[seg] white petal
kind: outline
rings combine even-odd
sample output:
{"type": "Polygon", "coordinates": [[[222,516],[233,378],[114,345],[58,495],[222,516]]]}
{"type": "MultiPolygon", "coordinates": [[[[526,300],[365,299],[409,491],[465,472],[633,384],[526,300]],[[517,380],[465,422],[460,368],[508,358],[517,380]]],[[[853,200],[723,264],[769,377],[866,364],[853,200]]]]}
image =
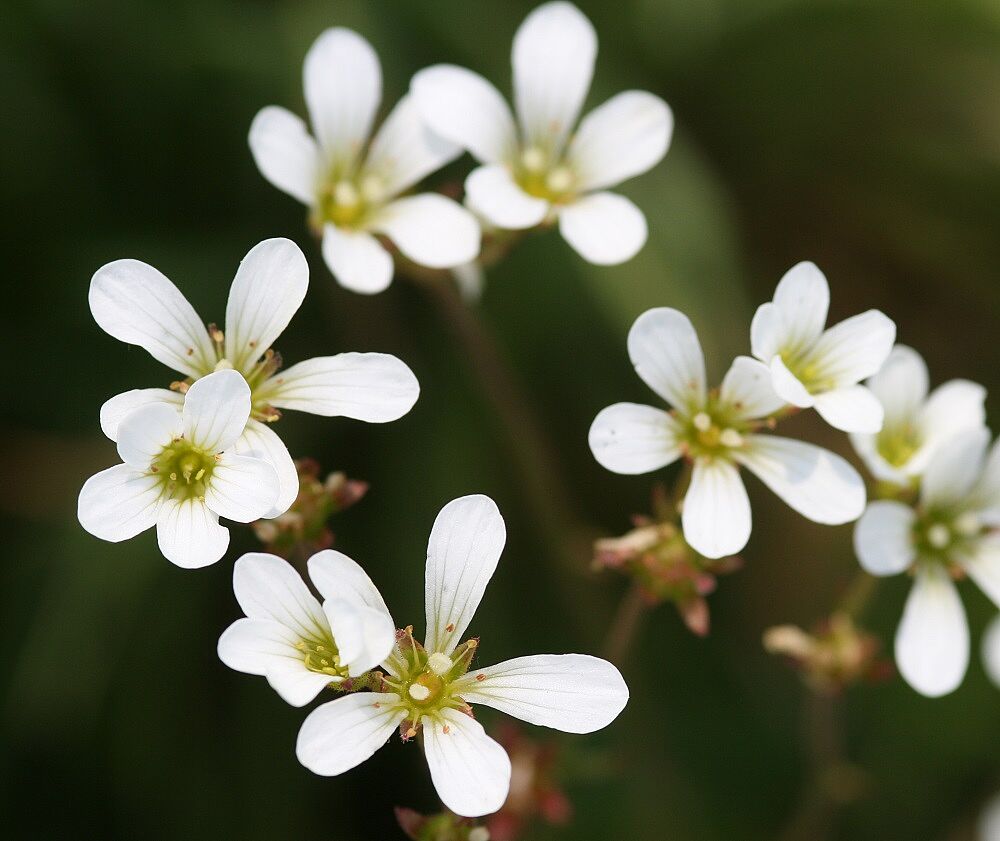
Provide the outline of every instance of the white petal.
{"type": "Polygon", "coordinates": [[[124,418],[135,409],[155,403],[163,403],[174,406],[179,410],[184,404],[184,395],[174,390],[157,388],[135,389],[121,393],[111,398],[102,405],[100,412],[100,422],[103,433],[113,441],[117,441],[119,425],[124,418]]]}
{"type": "Polygon", "coordinates": [[[966,557],[962,558],[961,564],[970,577],[988,598],[992,600],[996,606],[1000,608],[1000,535],[994,532],[974,544],[966,557]]]}
{"type": "Polygon", "coordinates": [[[694,327],[683,313],[671,308],[659,308],[646,311],[637,318],[628,335],[628,353],[639,376],[661,397],[681,412],[700,409],[707,399],[704,356],[694,327]]]}
{"type": "Polygon", "coordinates": [[[160,483],[157,477],[135,469],[125,464],[120,464],[100,472],[89,478],[82,487],[78,500],[78,519],[83,528],[97,537],[112,542],[118,542],[129,539],[155,525],[161,492],[160,483]]]}
{"type": "Polygon", "coordinates": [[[927,697],[937,697],[950,693],[959,686],[966,672],[969,656],[969,632],[964,609],[954,584],[940,566],[933,564],[918,570],[895,638],[895,653],[897,665],[903,677],[916,690],[927,697]]]}
{"type": "Polygon", "coordinates": [[[645,216],[631,201],[615,193],[600,192],[584,196],[560,208],[559,213],[559,229],[565,240],[588,262],[598,265],[616,265],[627,261],[634,257],[646,242],[648,231],[645,216]]]}
{"type": "Polygon", "coordinates": [[[218,515],[237,522],[248,523],[263,517],[274,509],[279,491],[279,481],[275,469],[262,458],[225,453],[218,459],[206,488],[204,499],[209,508],[218,515]]]}
{"type": "Polygon", "coordinates": [[[958,434],[984,425],[986,418],[984,405],[986,391],[981,385],[965,380],[951,380],[935,388],[915,419],[923,440],[923,445],[907,464],[908,471],[917,475],[923,471],[938,448],[958,434]]]}
{"type": "Polygon", "coordinates": [[[364,231],[351,231],[328,224],[323,229],[322,252],[325,263],[340,285],[352,291],[363,294],[375,294],[385,290],[390,284],[393,277],[393,261],[391,256],[372,234],[364,231]]]}
{"type": "Polygon", "coordinates": [[[498,164],[492,164],[475,168],[465,180],[466,202],[470,209],[498,227],[506,229],[522,229],[531,228],[541,223],[548,213],[550,206],[546,200],[534,197],[523,191],[514,180],[506,167],[498,164]]]}
{"type": "Polygon", "coordinates": [[[662,159],[668,148],[673,128],[673,115],[665,102],[655,95],[642,91],[626,91],[613,97],[589,113],[582,121],[568,149],[568,159],[577,177],[579,188],[589,191],[613,186],[627,179],[647,171],[662,159]]]}
{"type": "Polygon", "coordinates": [[[871,574],[879,576],[895,575],[908,569],[915,559],[916,553],[913,537],[913,527],[917,517],[912,508],[897,501],[880,500],[871,502],[855,526],[854,535],[854,549],[861,566],[871,574]]]}
{"type": "Polygon", "coordinates": [[[1000,438],[998,438],[990,449],[983,466],[982,472],[973,489],[971,502],[979,511],[980,516],[990,525],[994,527],[1000,527],[1000,438]]]}
{"type": "Polygon", "coordinates": [[[495,570],[506,540],[505,525],[495,502],[485,495],[470,495],[453,500],[443,507],[436,519],[429,539],[425,577],[425,605],[427,626],[425,648],[430,652],[452,653],[467,628],[481,600],[486,587],[495,570]]]}
{"type": "Polygon", "coordinates": [[[491,83],[478,74],[458,66],[441,64],[421,70],[411,80],[411,90],[421,115],[434,132],[466,149],[480,162],[491,163],[510,162],[516,153],[517,139],[512,115],[504,98],[491,83]]]}
{"type": "Polygon", "coordinates": [[[751,513],[746,491],[736,466],[722,459],[699,459],[695,462],[690,485],[683,501],[682,522],[686,542],[699,553],[709,558],[718,558],[735,554],[745,547],[751,531],[751,513]]]}
{"type": "Polygon", "coordinates": [[[768,367],[760,361],[741,355],[735,359],[723,380],[720,391],[720,401],[733,412],[738,419],[760,419],[773,414],[785,405],[785,401],[774,391],[771,373],[768,367]]]}
{"type": "Polygon", "coordinates": [[[802,382],[789,370],[780,355],[772,358],[770,365],[772,380],[772,385],[775,391],[782,399],[795,406],[802,408],[808,408],[814,405],[815,399],[802,382]]]}
{"type": "Polygon", "coordinates": [[[869,311],[844,320],[825,331],[816,343],[811,355],[821,377],[833,380],[838,387],[855,384],[879,371],[892,349],[896,333],[895,323],[882,313],[876,310],[869,311]]]}
{"type": "Polygon", "coordinates": [[[385,120],[373,139],[364,166],[365,173],[375,176],[387,196],[396,196],[459,156],[462,150],[459,146],[432,131],[421,117],[414,96],[408,95],[402,98],[385,120]]]}
{"type": "Polygon", "coordinates": [[[482,266],[478,261],[474,260],[467,263],[452,267],[452,273],[459,291],[464,301],[470,305],[475,305],[481,300],[485,285],[485,274],[482,266]]]}
{"type": "Polygon", "coordinates": [[[801,262],[793,267],[784,275],[776,288],[772,302],[780,313],[785,326],[784,344],[782,351],[802,347],[818,338],[821,334],[826,321],[829,303],[829,287],[826,278],[816,265],[810,262],[801,262]]]}
{"type": "Polygon", "coordinates": [[[300,763],[314,773],[324,776],[335,776],[353,768],[374,754],[386,741],[405,716],[405,711],[393,705],[400,701],[396,694],[364,692],[345,696],[324,704],[312,711],[301,726],[296,743],[296,754],[300,763]]]}
{"type": "Polygon", "coordinates": [[[471,717],[453,709],[446,709],[436,718],[424,723],[424,747],[433,783],[441,800],[448,809],[463,817],[477,817],[498,811],[506,799],[510,788],[511,763],[504,749],[485,733],[481,725],[471,717]]]}
{"type": "Polygon", "coordinates": [[[218,524],[218,517],[210,511],[204,503],[196,499],[181,501],[171,499],[164,502],[157,515],[157,538],[160,549],[165,558],[180,567],[191,569],[207,566],[220,560],[228,547],[230,537],[228,529],[218,524]]]}
{"type": "Polygon", "coordinates": [[[556,2],[544,3],[530,13],[515,33],[512,54],[514,76],[515,108],[527,143],[558,151],[576,121],[590,85],[597,49],[597,36],[589,20],[571,2],[556,2]]]}
{"type": "Polygon", "coordinates": [[[1000,796],[995,796],[987,805],[982,814],[977,825],[978,829],[978,841],[1000,841],[1000,796]]]}
{"type": "Polygon", "coordinates": [[[322,637],[329,633],[329,624],[318,600],[312,594],[299,574],[291,564],[283,559],[267,553],[247,553],[235,562],[233,572],[233,587],[235,596],[245,615],[249,618],[276,622],[288,628],[301,638],[322,637]]]}
{"type": "Polygon", "coordinates": [[[815,397],[814,406],[823,419],[833,427],[842,431],[857,433],[876,433],[882,428],[884,416],[883,406],[869,389],[861,385],[852,385],[819,394],[815,397]]]}
{"type": "Polygon", "coordinates": [[[270,684],[287,703],[297,707],[303,706],[313,700],[333,679],[329,675],[313,672],[306,668],[302,653],[294,646],[300,639],[299,635],[279,623],[268,620],[243,618],[233,623],[221,636],[218,645],[218,654],[223,663],[235,670],[245,673],[266,676],[270,684]]]}
{"type": "Polygon", "coordinates": [[[224,369],[206,376],[195,382],[187,391],[183,411],[183,424],[185,439],[209,453],[219,453],[231,448],[242,434],[249,418],[251,407],[251,391],[243,375],[233,370],[224,369]]]}
{"type": "Polygon", "coordinates": [[[275,106],[268,106],[259,111],[252,122],[248,138],[251,153],[260,172],[271,184],[306,205],[311,207],[316,201],[317,187],[322,176],[320,152],[305,123],[298,117],[286,109],[275,106]]]}
{"type": "Polygon", "coordinates": [[[812,444],[770,435],[752,435],[746,437],[746,448],[733,455],[792,508],[814,522],[832,525],[841,524],[857,519],[865,509],[866,495],[864,482],[855,469],[840,456],[812,444]]]}
{"type": "Polygon", "coordinates": [[[100,327],[112,336],[126,343],[141,346],[160,362],[189,376],[197,377],[213,369],[216,360],[215,353],[205,327],[190,304],[174,284],[155,268],[139,261],[126,259],[112,262],[99,269],[93,277],[89,292],[89,302],[92,314],[100,327]]]}
{"type": "Polygon", "coordinates": [[[126,417],[119,426],[117,446],[118,452],[124,462],[138,469],[147,470],[167,445],[182,434],[182,414],[175,406],[157,402],[137,408],[126,417]]]}
{"type": "Polygon", "coordinates": [[[309,578],[325,600],[339,599],[380,612],[386,616],[392,625],[391,616],[380,593],[362,567],[343,553],[333,550],[323,550],[313,555],[308,562],[309,578]]]}
{"type": "Polygon", "coordinates": [[[308,285],[309,267],[304,255],[295,242],[282,238],[275,238],[262,241],[251,249],[241,262],[230,290],[226,311],[225,334],[225,356],[236,370],[247,372],[284,330],[304,299],[308,285]]]}
{"type": "Polygon", "coordinates": [[[328,617],[343,665],[347,667],[351,677],[356,677],[375,667],[389,655],[396,642],[394,625],[386,613],[340,599],[325,601],[323,607],[328,617]]]}
{"type": "Polygon", "coordinates": [[[389,354],[352,352],[306,360],[278,373],[259,390],[258,398],[280,408],[302,411],[325,416],[343,416],[374,423],[393,421],[407,414],[419,395],[419,385],[412,371],[401,360],[389,354]]]}
{"type": "Polygon", "coordinates": [[[586,655],[569,654],[565,655],[538,655],[518,658],[472,672],[463,680],[459,694],[467,703],[487,705],[529,723],[572,733],[588,733],[607,727],[623,710],[629,698],[629,690],[618,669],[606,660],[586,655]]]}
{"type": "Polygon", "coordinates": [[[884,407],[887,428],[900,424],[914,421],[927,395],[928,387],[928,373],[926,365],[919,353],[907,346],[897,344],[893,348],[883,367],[867,381],[867,385],[884,407]]]}
{"type": "Polygon", "coordinates": [[[928,507],[948,507],[960,501],[969,494],[983,470],[986,449],[989,444],[989,431],[984,428],[976,428],[954,437],[939,449],[929,463],[921,484],[921,502],[928,507]]]}
{"type": "Polygon", "coordinates": [[[233,446],[231,452],[240,455],[251,455],[265,460],[274,468],[278,483],[278,495],[273,507],[263,515],[266,519],[279,516],[290,508],[297,497],[299,490],[299,480],[298,471],[294,461],[281,439],[268,425],[251,418],[247,423],[243,433],[233,446]]]}
{"type": "Polygon", "coordinates": [[[407,258],[420,265],[432,268],[448,268],[467,263],[479,255],[481,231],[475,217],[458,203],[442,195],[434,193],[425,193],[395,200],[380,210],[369,222],[371,229],[387,236],[407,258]]]}
{"type": "Polygon", "coordinates": [[[772,360],[781,353],[786,340],[786,328],[784,318],[775,303],[767,302],[757,308],[751,322],[751,351],[753,356],[767,364],[771,364],[772,360]]]}
{"type": "Polygon", "coordinates": [[[606,408],[599,413],[590,428],[589,443],[595,458],[603,467],[616,473],[632,475],[650,472],[661,468],[680,458],[681,452],[677,444],[677,422],[666,412],[660,409],[632,403],[619,403],[606,408]]]}
{"type": "MultiPolygon", "coordinates": [[[[989,625],[983,640],[983,658],[986,671],[993,681],[1000,688],[1000,617],[996,617],[989,625]]],[[[1000,804],[998,804],[997,826],[1000,830],[1000,804]]]]}
{"type": "Polygon", "coordinates": [[[328,163],[348,164],[356,159],[369,135],[373,119],[381,99],[381,68],[375,51],[365,39],[349,29],[333,28],[321,33],[310,49],[304,61],[304,83],[305,97],[315,134],[323,149],[328,163]]]}

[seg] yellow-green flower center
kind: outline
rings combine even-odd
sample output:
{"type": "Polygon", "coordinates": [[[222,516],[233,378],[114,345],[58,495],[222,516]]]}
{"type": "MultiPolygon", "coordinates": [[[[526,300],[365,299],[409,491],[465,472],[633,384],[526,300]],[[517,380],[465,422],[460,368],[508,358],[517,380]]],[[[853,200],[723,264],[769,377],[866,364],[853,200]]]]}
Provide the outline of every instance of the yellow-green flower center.
{"type": "Polygon", "coordinates": [[[294,645],[302,654],[306,668],[313,672],[340,678],[348,678],[348,670],[342,666],[338,650],[332,638],[320,640],[316,639],[301,640],[294,645]]]}
{"type": "Polygon", "coordinates": [[[530,195],[556,204],[564,202],[573,197],[577,184],[576,174],[566,162],[552,156],[539,147],[532,146],[525,149],[514,167],[516,180],[520,187],[530,195]]]}
{"type": "Polygon", "coordinates": [[[983,535],[984,527],[978,516],[972,512],[938,511],[920,512],[913,528],[913,538],[918,557],[923,561],[938,563],[951,568],[960,557],[966,553],[971,544],[983,535]]]}
{"type": "Polygon", "coordinates": [[[151,466],[151,471],[159,477],[162,484],[164,494],[170,498],[184,500],[194,498],[202,500],[216,464],[216,455],[205,451],[180,437],[164,448],[151,466]]]}
{"type": "Polygon", "coordinates": [[[681,442],[686,448],[688,455],[693,458],[705,457],[728,456],[733,450],[743,447],[745,443],[744,435],[748,430],[747,423],[735,420],[723,407],[711,405],[685,419],[680,436],[681,442]]]}
{"type": "Polygon", "coordinates": [[[876,448],[878,453],[888,464],[898,468],[904,466],[920,448],[923,442],[919,433],[912,424],[907,423],[891,427],[885,426],[876,439],[876,448]]]}
{"type": "Polygon", "coordinates": [[[340,228],[353,229],[362,227],[374,209],[382,205],[387,197],[384,181],[379,176],[369,173],[333,172],[320,191],[318,197],[317,219],[318,227],[327,222],[331,223],[340,228]]]}
{"type": "Polygon", "coordinates": [[[810,347],[797,347],[783,350],[780,355],[785,365],[792,374],[802,383],[806,390],[813,394],[833,389],[836,385],[836,381],[832,378],[810,347]]]}

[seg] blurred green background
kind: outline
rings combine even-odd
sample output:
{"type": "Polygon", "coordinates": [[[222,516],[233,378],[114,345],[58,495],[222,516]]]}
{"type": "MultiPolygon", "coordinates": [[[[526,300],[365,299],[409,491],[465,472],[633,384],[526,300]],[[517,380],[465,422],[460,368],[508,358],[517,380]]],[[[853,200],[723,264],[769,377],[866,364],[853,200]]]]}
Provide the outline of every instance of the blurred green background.
{"type": "MultiPolygon", "coordinates": [[[[86,535],[75,521],[75,496],[85,477],[117,460],[97,423],[102,400],[126,388],[167,384],[173,375],[140,350],[119,344],[95,327],[85,299],[91,273],[112,258],[142,258],[172,278],[206,318],[219,320],[238,259],[263,237],[289,236],[302,244],[313,266],[309,297],[278,346],[288,361],[346,350],[382,350],[406,359],[422,381],[422,398],[406,419],[381,427],[295,414],[280,423],[292,451],[373,483],[367,499],[333,521],[339,547],[367,567],[400,623],[423,625],[423,556],[432,519],[446,500],[477,490],[494,495],[508,523],[508,547],[476,623],[484,662],[540,651],[597,651],[626,582],[589,573],[587,556],[562,564],[511,460],[508,435],[442,317],[421,291],[402,281],[377,298],[357,297],[335,286],[307,235],[302,207],[264,182],[247,152],[246,131],[256,110],[274,102],[304,113],[300,79],[302,57],[317,34],[330,25],[353,26],[372,42],[383,61],[387,105],[405,91],[411,73],[438,60],[470,65],[508,91],[511,34],[534,4],[523,0],[237,2],[233,0],[7,0],[3,14],[0,85],[5,117],[0,150],[8,400],[0,425],[0,498],[5,558],[0,575],[0,812],[9,838],[192,839],[400,839],[390,807],[438,808],[417,748],[393,741],[371,761],[338,779],[319,779],[297,765],[292,748],[304,712],[287,707],[261,680],[229,671],[215,657],[216,636],[239,614],[230,585],[232,559],[257,545],[248,529],[237,527],[227,560],[197,573],[174,568],[157,554],[152,533],[115,546],[86,535]]],[[[991,412],[1000,411],[997,337],[1000,255],[1000,10],[995,0],[619,0],[581,0],[602,41],[590,106],[627,87],[650,89],[673,105],[678,129],[665,162],[624,189],[649,216],[650,242],[634,261],[612,270],[585,265],[555,234],[530,238],[490,274],[481,311],[537,412],[578,518],[598,535],[625,532],[630,513],[646,511],[651,478],[612,476],[591,460],[585,434],[596,411],[614,401],[650,399],[625,357],[625,333],[636,314],[655,305],[681,307],[698,326],[714,379],[748,346],[749,316],[794,261],[815,259],[831,280],[835,320],[873,306],[896,318],[900,339],[924,352],[935,382],[962,375],[987,384],[991,412]]],[[[624,668],[634,699],[619,720],[602,734],[568,741],[566,787],[577,814],[565,829],[532,826],[528,839],[777,839],[806,792],[810,764],[801,734],[805,693],[796,674],[760,648],[762,629],[784,621],[809,625],[830,609],[855,572],[848,527],[824,528],[796,516],[753,481],[755,526],[742,571],[721,581],[708,640],[689,635],[669,605],[651,614],[624,668]]],[[[982,799],[1000,787],[1000,691],[988,683],[976,657],[962,689],[941,701],[924,700],[898,680],[853,690],[842,703],[847,755],[864,770],[859,797],[834,815],[823,837],[842,839],[968,839],[982,799]]],[[[866,622],[890,642],[908,585],[902,578],[881,585],[866,622]]],[[[979,592],[964,584],[976,644],[992,610],[979,592]]],[[[845,437],[802,417],[800,434],[847,453],[845,437]]]]}

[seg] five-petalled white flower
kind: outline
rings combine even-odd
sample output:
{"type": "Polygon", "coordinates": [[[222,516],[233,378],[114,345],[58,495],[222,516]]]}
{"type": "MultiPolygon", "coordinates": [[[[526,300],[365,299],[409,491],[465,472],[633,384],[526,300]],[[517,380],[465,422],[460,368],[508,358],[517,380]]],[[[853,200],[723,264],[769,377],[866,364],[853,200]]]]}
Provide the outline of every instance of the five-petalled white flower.
{"type": "Polygon", "coordinates": [[[479,642],[475,638],[459,644],[495,570],[505,542],[505,524],[494,502],[483,495],[458,498],[444,506],[434,524],[428,546],[425,585],[427,631],[424,646],[415,640],[410,629],[398,632],[396,646],[383,663],[385,692],[350,694],[316,708],[305,720],[298,736],[297,755],[302,764],[316,773],[332,777],[353,768],[379,749],[398,726],[406,739],[421,733],[433,782],[445,806],[461,816],[478,816],[497,811],[504,803],[510,786],[511,764],[505,751],[472,716],[471,704],[487,705],[531,723],[574,733],[588,733],[606,726],[620,714],[628,699],[628,689],[617,668],[602,659],[578,654],[529,656],[506,661],[491,667],[469,669],[479,642]]]}
{"type": "Polygon", "coordinates": [[[174,388],[134,389],[111,398],[101,409],[101,427],[108,437],[117,441],[119,424],[133,409],[152,403],[183,404],[186,385],[219,369],[234,369],[244,376],[252,391],[251,415],[233,450],[238,453],[256,453],[268,459],[277,471],[281,490],[267,517],[279,516],[294,502],[299,486],[296,468],[284,444],[267,424],[280,416],[279,409],[299,410],[325,416],[342,416],[377,423],[395,420],[407,413],[419,396],[419,385],[411,370],[399,358],[383,353],[347,353],[310,359],[281,370],[281,357],[270,348],[302,304],[308,285],[308,265],[299,247],[288,239],[276,238],[258,243],[243,259],[233,281],[226,310],[225,331],[206,327],[178,288],[155,268],[136,260],[117,260],[99,269],[92,279],[88,301],[97,324],[116,339],[145,348],[154,358],[188,378],[174,388]]]}
{"type": "Polygon", "coordinates": [[[867,386],[880,402],[884,410],[883,428],[876,434],[851,434],[851,440],[855,449],[875,478],[903,486],[908,485],[923,473],[938,448],[959,433],[985,425],[985,389],[979,384],[959,379],[949,381],[936,388],[928,396],[928,371],[923,358],[913,349],[903,345],[896,345],[880,371],[867,381],[867,386]]]}
{"type": "Polygon", "coordinates": [[[772,301],[758,307],[751,325],[752,355],[770,366],[774,389],[788,403],[801,408],[813,407],[832,426],[842,431],[873,434],[882,429],[883,407],[875,395],[860,382],[879,371],[892,349],[896,331],[894,322],[878,310],[870,310],[825,329],[830,297],[827,279],[813,263],[802,262],[790,269],[778,284],[772,301]]]}
{"type": "Polygon", "coordinates": [[[647,311],[636,320],[628,335],[628,353],[641,379],[672,407],[670,411],[632,403],[618,403],[599,412],[590,429],[589,442],[596,460],[607,469],[620,474],[639,474],[659,469],[684,456],[694,463],[690,483],[682,502],[682,524],[685,540],[700,554],[713,559],[739,552],[747,543],[751,530],[751,510],[738,466],[746,467],[795,510],[815,523],[842,524],[856,519],[864,509],[866,495],[862,478],[843,458],[815,445],[765,433],[770,418],[786,404],[772,388],[770,372],[764,364],[748,357],[736,358],[717,391],[707,390],[704,357],[695,329],[683,313],[666,307],[647,311]]]}
{"type": "Polygon", "coordinates": [[[970,577],[993,602],[1000,605],[1000,534],[995,530],[1000,524],[1000,446],[994,446],[988,456],[989,432],[984,427],[959,434],[937,450],[922,477],[918,499],[913,506],[892,499],[871,502],[855,528],[854,545],[861,566],[876,577],[911,571],[914,580],[895,639],[895,658],[901,674],[915,690],[934,698],[952,692],[963,680],[969,660],[969,631],[966,616],[953,577],[970,577]]]}
{"type": "Polygon", "coordinates": [[[382,75],[377,54],[363,37],[348,29],[336,28],[323,32],[307,53],[304,65],[304,91],[315,140],[302,120],[284,108],[269,105],[256,115],[249,132],[250,150],[265,179],[310,208],[310,224],[322,237],[322,254],[327,265],[341,286],[363,294],[383,291],[393,278],[393,257],[374,235],[386,236],[409,261],[432,268],[449,268],[470,262],[479,254],[480,228],[474,216],[453,200],[434,192],[399,197],[422,179],[457,157],[462,149],[432,133],[418,115],[412,97],[404,95],[368,144],[382,92],[382,75]]]}
{"type": "Polygon", "coordinates": [[[124,541],[156,525],[159,546],[166,559],[184,568],[199,568],[219,561],[229,545],[229,530],[219,523],[219,516],[242,523],[260,518],[273,508],[279,492],[278,476],[271,464],[261,458],[234,453],[235,445],[243,432],[251,411],[250,389],[242,375],[232,370],[209,374],[190,387],[182,409],[163,403],[153,403],[131,411],[118,426],[117,448],[123,463],[94,475],[83,485],[78,502],[78,519],[85,529],[97,537],[114,542],[124,541]]]}
{"type": "Polygon", "coordinates": [[[242,556],[233,567],[233,590],[246,617],[235,621],[221,636],[218,645],[219,658],[234,670],[263,676],[285,701],[297,707],[311,702],[326,686],[335,686],[370,671],[388,655],[395,642],[395,629],[378,591],[366,573],[351,558],[332,550],[323,550],[308,560],[309,577],[324,600],[321,605],[289,562],[273,555],[256,552],[242,556]]]}
{"type": "Polygon", "coordinates": [[[589,20],[573,4],[561,0],[541,5],[527,16],[515,35],[512,52],[514,95],[517,123],[503,97],[489,81],[467,69],[451,65],[435,65],[416,74],[410,86],[421,115],[435,132],[463,146],[482,164],[465,180],[466,204],[490,224],[501,229],[527,229],[557,218],[562,236],[587,262],[608,265],[631,260],[647,240],[645,216],[631,201],[606,189],[649,170],[665,156],[674,126],[670,108],[655,94],[634,90],[618,94],[587,115],[571,137],[591,82],[597,49],[597,37],[589,20]]]}

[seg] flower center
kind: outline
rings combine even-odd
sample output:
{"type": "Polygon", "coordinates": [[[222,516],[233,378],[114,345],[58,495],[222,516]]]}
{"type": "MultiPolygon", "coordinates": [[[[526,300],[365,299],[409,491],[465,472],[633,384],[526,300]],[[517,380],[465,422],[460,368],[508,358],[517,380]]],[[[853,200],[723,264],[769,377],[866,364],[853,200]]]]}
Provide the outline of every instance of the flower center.
{"type": "Polygon", "coordinates": [[[341,665],[338,649],[332,639],[319,640],[311,639],[298,641],[295,646],[302,654],[306,668],[313,672],[340,678],[348,678],[348,670],[341,665]]]}
{"type": "Polygon", "coordinates": [[[538,146],[530,146],[523,151],[515,168],[515,178],[522,189],[530,195],[555,203],[564,202],[573,196],[576,183],[576,176],[572,169],[564,162],[553,158],[538,146]]]}
{"type": "Polygon", "coordinates": [[[320,192],[318,201],[320,222],[330,222],[338,227],[350,229],[360,227],[371,211],[384,202],[386,195],[385,185],[382,179],[372,174],[357,174],[353,176],[341,175],[333,175],[320,192]]]}
{"type": "Polygon", "coordinates": [[[686,445],[689,455],[694,458],[700,457],[725,456],[732,450],[744,446],[744,426],[731,421],[718,409],[706,408],[690,417],[682,432],[682,442],[686,445]]]}
{"type": "Polygon", "coordinates": [[[919,449],[922,443],[920,433],[910,424],[904,424],[893,428],[884,428],[879,434],[876,441],[876,449],[879,454],[888,464],[898,468],[906,464],[919,449]]]}
{"type": "Polygon", "coordinates": [[[972,512],[932,512],[921,514],[914,526],[913,537],[918,555],[921,559],[937,562],[949,567],[953,565],[957,557],[961,555],[968,545],[982,535],[984,528],[978,516],[972,512]]]}
{"type": "Polygon", "coordinates": [[[178,438],[165,447],[151,465],[151,472],[158,475],[163,486],[164,494],[170,498],[184,500],[193,498],[203,499],[216,463],[216,455],[205,451],[189,443],[182,438],[178,438]]]}
{"type": "Polygon", "coordinates": [[[797,347],[783,350],[780,355],[786,367],[803,385],[811,394],[829,390],[835,387],[836,383],[824,369],[820,362],[811,351],[810,347],[797,347]]]}

